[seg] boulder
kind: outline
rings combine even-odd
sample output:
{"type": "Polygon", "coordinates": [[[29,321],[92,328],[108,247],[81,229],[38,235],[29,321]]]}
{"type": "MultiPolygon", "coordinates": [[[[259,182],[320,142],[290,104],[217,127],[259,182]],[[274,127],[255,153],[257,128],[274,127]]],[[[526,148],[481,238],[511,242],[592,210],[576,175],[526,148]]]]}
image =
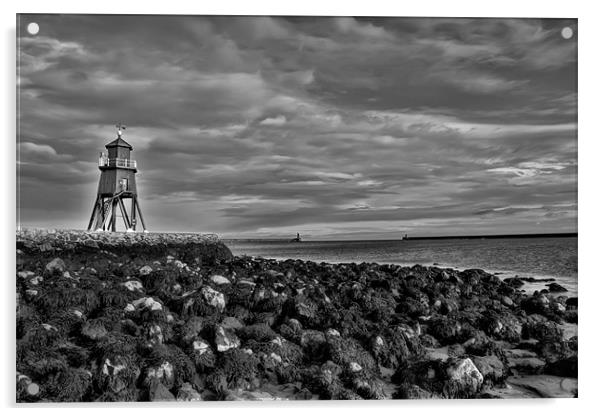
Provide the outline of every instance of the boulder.
{"type": "Polygon", "coordinates": [[[576,297],[571,297],[566,300],[566,307],[569,308],[577,308],[578,306],[578,298],[576,297]]]}
{"type": "Polygon", "coordinates": [[[414,384],[402,384],[395,393],[393,397],[395,399],[425,400],[436,399],[441,399],[442,397],[435,393],[426,390],[414,384]]]}
{"type": "Polygon", "coordinates": [[[244,326],[238,319],[234,317],[229,316],[224,318],[221,322],[221,326],[225,328],[232,329],[236,330],[241,328],[244,326]]]}
{"type": "Polygon", "coordinates": [[[516,277],[511,277],[513,278],[507,278],[503,280],[504,282],[514,288],[519,288],[523,286],[524,285],[524,281],[520,278],[516,277]]]}
{"type": "Polygon", "coordinates": [[[354,363],[358,364],[361,368],[370,371],[375,371],[376,367],[376,363],[374,359],[358,342],[351,338],[335,337],[328,337],[326,342],[327,346],[327,353],[330,360],[344,368],[350,368],[351,364],[354,363]]]}
{"type": "Polygon", "coordinates": [[[211,280],[214,284],[219,285],[227,285],[231,284],[230,280],[223,276],[219,275],[213,275],[211,278],[211,280]]]}
{"type": "Polygon", "coordinates": [[[150,386],[148,391],[149,397],[150,402],[157,402],[176,401],[176,399],[172,393],[171,393],[167,387],[160,383],[155,383],[150,386]]]}
{"type": "Polygon", "coordinates": [[[161,384],[168,388],[173,387],[175,380],[174,366],[168,361],[164,361],[159,365],[151,366],[146,369],[146,374],[144,380],[144,384],[149,387],[155,384],[161,384]]]}
{"type": "MultiPolygon", "coordinates": [[[[157,301],[152,297],[144,297],[138,299],[131,302],[131,304],[135,310],[140,310],[140,311],[144,310],[151,311],[160,311],[164,309],[161,303],[157,301]]],[[[128,311],[132,309],[130,308],[125,310],[128,311]]]]}
{"type": "Polygon", "coordinates": [[[502,304],[503,305],[507,307],[513,307],[514,305],[514,303],[510,297],[506,296],[502,296],[500,300],[502,304]]]}
{"type": "Polygon", "coordinates": [[[556,361],[546,364],[544,369],[544,373],[563,377],[567,377],[578,378],[578,357],[575,355],[568,357],[562,358],[556,361]]]}
{"type": "Polygon", "coordinates": [[[206,371],[215,367],[216,357],[208,342],[201,338],[196,338],[192,343],[192,355],[193,361],[198,371],[202,373],[206,371]]]}
{"type": "Polygon", "coordinates": [[[224,295],[220,292],[213,289],[209,287],[202,287],[201,292],[208,304],[215,307],[218,311],[222,312],[225,308],[226,304],[224,295]]]}
{"type": "Polygon", "coordinates": [[[201,397],[200,393],[195,390],[190,383],[184,383],[178,391],[176,400],[179,401],[191,402],[192,401],[203,401],[202,397],[201,397]]]}
{"type": "Polygon", "coordinates": [[[315,330],[302,330],[299,344],[306,352],[310,356],[314,357],[318,357],[322,356],[325,350],[326,344],[326,338],[325,334],[321,331],[315,330]]]}
{"type": "Polygon", "coordinates": [[[46,264],[45,269],[45,273],[50,276],[55,275],[61,275],[65,272],[66,268],[65,262],[60,258],[54,258],[53,260],[46,264]]]}
{"type": "Polygon", "coordinates": [[[215,330],[215,342],[218,352],[224,352],[229,350],[233,348],[237,348],[241,346],[239,338],[236,335],[233,329],[229,328],[225,328],[219,324],[215,330]]]}
{"type": "Polygon", "coordinates": [[[84,323],[81,330],[82,335],[90,340],[95,341],[105,337],[108,333],[108,330],[106,328],[102,319],[92,319],[94,320],[89,320],[84,323]]]}
{"type": "Polygon", "coordinates": [[[472,397],[479,391],[484,381],[483,376],[470,358],[467,358],[458,360],[450,365],[447,369],[447,375],[449,379],[460,392],[462,396],[472,397]]]}
{"type": "Polygon", "coordinates": [[[495,383],[502,381],[505,377],[505,367],[501,360],[495,355],[484,356],[484,357],[477,356],[471,358],[474,364],[479,371],[483,375],[484,380],[489,380],[495,383]]]}
{"type": "Polygon", "coordinates": [[[147,264],[139,269],[139,275],[142,276],[146,276],[153,272],[153,268],[147,264]]]}
{"type": "Polygon", "coordinates": [[[137,280],[129,280],[121,284],[125,287],[125,288],[132,292],[143,292],[144,288],[141,282],[137,280]]]}
{"type": "Polygon", "coordinates": [[[559,284],[558,284],[554,282],[553,283],[547,284],[545,285],[547,286],[549,291],[553,293],[566,292],[568,292],[568,290],[559,284]]]}

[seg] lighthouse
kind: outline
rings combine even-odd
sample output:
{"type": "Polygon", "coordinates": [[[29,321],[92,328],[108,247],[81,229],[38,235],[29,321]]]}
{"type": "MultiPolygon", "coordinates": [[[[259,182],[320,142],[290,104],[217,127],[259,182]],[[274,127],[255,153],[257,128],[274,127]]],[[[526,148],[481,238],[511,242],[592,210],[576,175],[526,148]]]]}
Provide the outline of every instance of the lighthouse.
{"type": "Polygon", "coordinates": [[[136,161],[131,159],[131,153],[134,148],[121,137],[125,128],[123,124],[117,124],[117,138],[105,146],[108,152],[100,154],[98,165],[101,172],[96,199],[94,205],[88,226],[88,231],[117,231],[118,214],[120,212],[126,232],[135,232],[138,218],[145,233],[146,229],[138,200],[136,181],[137,165],[136,161]]]}

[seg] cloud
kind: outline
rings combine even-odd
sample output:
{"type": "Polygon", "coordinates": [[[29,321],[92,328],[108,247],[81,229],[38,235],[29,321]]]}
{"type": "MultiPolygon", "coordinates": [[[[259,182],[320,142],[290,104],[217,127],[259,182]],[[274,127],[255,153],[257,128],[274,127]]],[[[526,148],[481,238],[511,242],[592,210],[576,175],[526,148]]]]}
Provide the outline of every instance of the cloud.
{"type": "Polygon", "coordinates": [[[29,142],[24,142],[19,145],[21,152],[25,155],[36,155],[44,157],[54,158],[57,154],[55,149],[48,145],[38,144],[33,143],[29,142]]]}
{"type": "Polygon", "coordinates": [[[285,124],[287,120],[285,116],[279,115],[279,116],[271,118],[266,118],[259,123],[260,125],[271,126],[281,126],[285,124]]]}
{"type": "MultiPolygon", "coordinates": [[[[137,178],[142,206],[151,229],[211,231],[233,236],[289,235],[291,225],[319,236],[388,236],[392,229],[410,229],[412,234],[486,232],[514,229],[519,231],[570,230],[576,226],[576,42],[562,39],[558,31],[568,24],[576,30],[576,21],[524,19],[340,18],[279,17],[35,15],[44,35],[35,37],[19,32],[19,143],[21,186],[21,218],[25,224],[80,227],[86,223],[98,179],[97,154],[115,135],[115,122],[127,123],[126,138],[133,146],[140,170],[137,178]],[[77,188],[85,201],[50,196],[52,190],[64,191],[77,188]],[[49,221],[40,206],[48,206],[49,221]]],[[[31,17],[23,16],[23,28],[31,17]]]]}

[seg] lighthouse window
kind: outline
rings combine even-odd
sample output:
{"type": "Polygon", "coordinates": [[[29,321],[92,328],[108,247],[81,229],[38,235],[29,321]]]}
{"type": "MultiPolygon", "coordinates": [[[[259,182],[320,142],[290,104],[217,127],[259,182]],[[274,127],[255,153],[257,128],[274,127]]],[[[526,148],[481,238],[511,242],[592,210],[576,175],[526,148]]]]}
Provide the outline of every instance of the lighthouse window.
{"type": "Polygon", "coordinates": [[[122,178],[120,181],[120,188],[123,192],[124,191],[128,190],[128,179],[126,178],[122,178]]]}

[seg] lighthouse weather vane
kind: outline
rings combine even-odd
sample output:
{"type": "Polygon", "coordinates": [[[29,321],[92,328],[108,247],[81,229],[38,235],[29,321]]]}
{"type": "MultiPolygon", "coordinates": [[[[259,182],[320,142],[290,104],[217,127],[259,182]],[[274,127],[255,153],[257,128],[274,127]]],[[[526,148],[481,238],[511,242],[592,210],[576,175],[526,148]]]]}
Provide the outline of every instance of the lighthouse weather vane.
{"type": "Polygon", "coordinates": [[[118,137],[121,138],[124,129],[125,131],[126,127],[126,126],[121,123],[119,123],[116,125],[118,137]]]}

